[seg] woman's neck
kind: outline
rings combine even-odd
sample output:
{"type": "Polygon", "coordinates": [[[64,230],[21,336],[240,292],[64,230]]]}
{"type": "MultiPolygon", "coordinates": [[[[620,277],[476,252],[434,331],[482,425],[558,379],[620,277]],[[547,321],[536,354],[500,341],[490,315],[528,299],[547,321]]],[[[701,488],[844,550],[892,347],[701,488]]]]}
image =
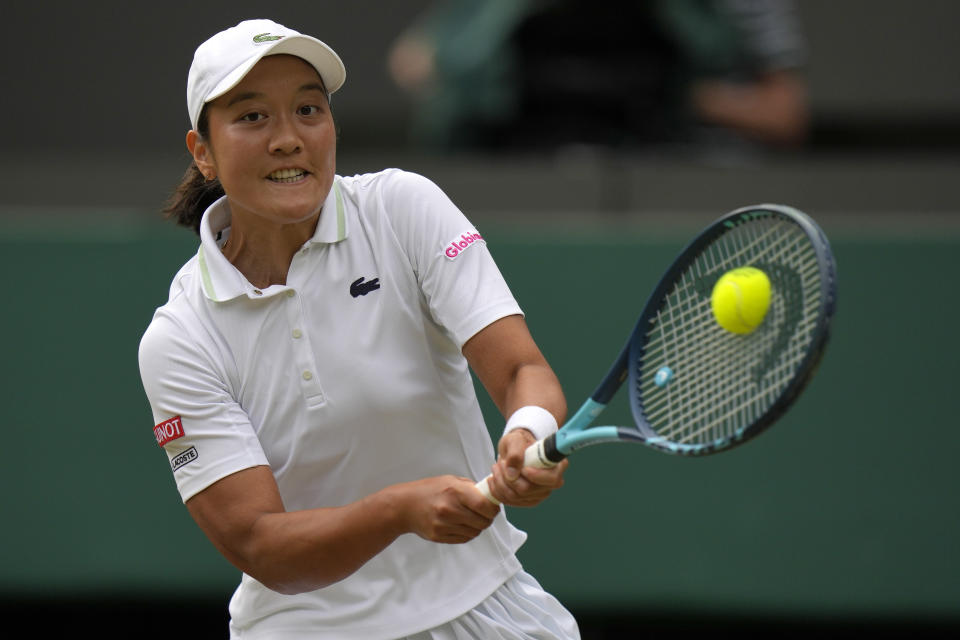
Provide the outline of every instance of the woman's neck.
{"type": "Polygon", "coordinates": [[[224,255],[246,278],[251,284],[259,288],[264,288],[274,284],[285,284],[293,257],[303,244],[313,236],[319,218],[319,214],[308,220],[289,224],[278,224],[267,221],[251,221],[244,218],[232,218],[230,234],[222,249],[224,255]]]}

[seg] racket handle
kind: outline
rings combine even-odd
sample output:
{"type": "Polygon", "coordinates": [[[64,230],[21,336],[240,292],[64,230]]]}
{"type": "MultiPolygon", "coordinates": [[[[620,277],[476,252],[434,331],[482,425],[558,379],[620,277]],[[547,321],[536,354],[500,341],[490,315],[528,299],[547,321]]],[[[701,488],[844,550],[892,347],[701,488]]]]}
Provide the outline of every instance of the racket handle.
{"type": "Polygon", "coordinates": [[[476,487],[481,494],[494,504],[500,504],[499,500],[498,500],[492,495],[490,491],[488,482],[492,475],[488,475],[487,477],[480,481],[476,483],[476,487]]]}
{"type": "MultiPolygon", "coordinates": [[[[557,463],[550,461],[547,457],[544,450],[544,443],[549,437],[540,440],[530,445],[525,451],[523,466],[536,468],[547,469],[554,467],[557,463]]],[[[490,492],[488,480],[493,476],[490,475],[475,484],[476,488],[489,500],[495,504],[500,504],[498,500],[493,497],[490,492]]]]}

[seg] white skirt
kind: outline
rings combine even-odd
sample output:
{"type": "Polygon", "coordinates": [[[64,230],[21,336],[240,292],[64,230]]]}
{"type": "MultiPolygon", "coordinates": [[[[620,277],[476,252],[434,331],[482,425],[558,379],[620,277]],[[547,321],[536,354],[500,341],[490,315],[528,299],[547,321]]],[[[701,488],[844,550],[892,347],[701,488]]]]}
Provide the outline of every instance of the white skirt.
{"type": "Polygon", "coordinates": [[[490,596],[476,607],[458,618],[437,627],[409,636],[405,640],[580,640],[580,634],[576,621],[557,599],[545,591],[533,577],[521,570],[512,577],[490,596]]]}

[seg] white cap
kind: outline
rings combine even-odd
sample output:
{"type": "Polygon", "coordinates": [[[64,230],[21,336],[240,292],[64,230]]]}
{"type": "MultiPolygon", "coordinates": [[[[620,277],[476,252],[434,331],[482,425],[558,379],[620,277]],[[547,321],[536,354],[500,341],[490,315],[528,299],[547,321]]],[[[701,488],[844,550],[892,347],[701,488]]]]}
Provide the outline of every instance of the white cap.
{"type": "Polygon", "coordinates": [[[187,91],[188,110],[192,127],[196,129],[201,110],[205,104],[228,92],[241,81],[260,59],[268,55],[289,54],[302,58],[317,70],[330,95],[344,84],[346,71],[341,59],[329,46],[317,39],[300,33],[270,20],[258,19],[244,21],[233,27],[217,33],[198,47],[188,74],[187,91]]]}

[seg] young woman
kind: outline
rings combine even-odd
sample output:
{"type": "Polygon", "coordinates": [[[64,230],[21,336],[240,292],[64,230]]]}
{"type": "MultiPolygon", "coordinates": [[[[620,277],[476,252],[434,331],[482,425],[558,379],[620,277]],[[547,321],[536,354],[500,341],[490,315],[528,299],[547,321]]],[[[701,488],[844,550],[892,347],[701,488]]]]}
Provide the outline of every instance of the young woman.
{"type": "Polygon", "coordinates": [[[194,159],[169,212],[200,235],[200,250],[175,276],[167,303],[157,311],[140,344],[140,371],[156,422],[155,436],[169,457],[179,491],[191,515],[221,553],[244,573],[230,606],[232,638],[577,638],[577,626],[570,614],[523,571],[514,553],[526,538],[473,484],[491,472],[491,494],[507,505],[535,506],[561,485],[566,463],[553,470],[521,469],[524,447],[555,429],[567,410],[559,383],[528,332],[521,313],[477,230],[430,180],[398,169],[347,178],[335,175],[336,135],[328,97],[342,85],[346,74],[338,56],[322,42],[267,20],[254,20],[220,32],[198,48],[188,77],[188,108],[192,127],[185,140],[194,159]],[[496,458],[472,387],[471,368],[508,418],[496,458]]]}

